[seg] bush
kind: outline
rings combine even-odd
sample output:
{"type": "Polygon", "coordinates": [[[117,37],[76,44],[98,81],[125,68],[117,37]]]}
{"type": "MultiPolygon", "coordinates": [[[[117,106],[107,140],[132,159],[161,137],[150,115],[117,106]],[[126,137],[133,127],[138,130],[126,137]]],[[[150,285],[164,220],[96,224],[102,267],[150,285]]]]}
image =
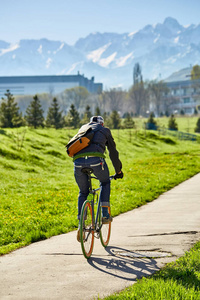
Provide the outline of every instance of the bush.
{"type": "Polygon", "coordinates": [[[110,116],[106,122],[106,124],[109,128],[114,129],[119,129],[121,126],[121,120],[119,115],[117,111],[112,111],[111,115],[110,116]]]}
{"type": "Polygon", "coordinates": [[[6,94],[5,92],[6,99],[2,98],[2,101],[0,107],[0,126],[4,128],[10,128],[19,127],[24,125],[24,121],[22,117],[22,113],[19,112],[19,108],[16,102],[15,103],[15,99],[8,89],[6,94]]]}
{"type": "Polygon", "coordinates": [[[131,113],[127,113],[124,121],[124,127],[127,128],[133,128],[135,124],[135,123],[130,114],[131,113]]]}
{"type": "Polygon", "coordinates": [[[173,114],[172,114],[169,120],[168,125],[169,130],[176,130],[177,131],[178,130],[178,126],[176,122],[176,120],[173,114]]]}
{"type": "Polygon", "coordinates": [[[50,127],[55,127],[56,129],[64,127],[64,117],[62,115],[62,111],[61,113],[57,98],[54,97],[52,101],[51,105],[48,110],[46,121],[46,125],[50,127]]]}
{"type": "Polygon", "coordinates": [[[153,130],[157,130],[157,124],[154,118],[154,114],[155,113],[151,112],[146,124],[146,129],[153,130]]]}
{"type": "Polygon", "coordinates": [[[36,128],[41,126],[44,127],[44,123],[43,125],[44,119],[43,114],[44,112],[42,108],[41,103],[37,95],[35,95],[26,110],[26,113],[25,118],[28,125],[29,126],[33,126],[36,130],[36,128]]]}
{"type": "Polygon", "coordinates": [[[196,125],[195,132],[200,133],[200,118],[198,118],[196,125]]]}

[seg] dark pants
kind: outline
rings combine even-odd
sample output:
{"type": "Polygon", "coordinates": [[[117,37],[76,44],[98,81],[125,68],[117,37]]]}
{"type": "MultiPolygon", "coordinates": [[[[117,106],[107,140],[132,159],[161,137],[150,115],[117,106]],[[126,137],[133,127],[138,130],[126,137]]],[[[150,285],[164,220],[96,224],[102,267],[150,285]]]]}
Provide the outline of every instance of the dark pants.
{"type": "MultiPolygon", "coordinates": [[[[84,202],[86,200],[89,193],[89,187],[88,176],[81,171],[83,167],[89,167],[93,169],[93,172],[95,176],[99,179],[101,188],[100,195],[100,201],[102,206],[109,206],[110,192],[110,185],[109,172],[108,167],[104,159],[99,157],[82,157],[84,158],[79,158],[75,160],[74,165],[74,175],[79,188],[78,207],[78,219],[80,219],[81,209],[84,202]]],[[[107,217],[108,215],[108,209],[103,207],[102,211],[103,217],[107,217]]]]}

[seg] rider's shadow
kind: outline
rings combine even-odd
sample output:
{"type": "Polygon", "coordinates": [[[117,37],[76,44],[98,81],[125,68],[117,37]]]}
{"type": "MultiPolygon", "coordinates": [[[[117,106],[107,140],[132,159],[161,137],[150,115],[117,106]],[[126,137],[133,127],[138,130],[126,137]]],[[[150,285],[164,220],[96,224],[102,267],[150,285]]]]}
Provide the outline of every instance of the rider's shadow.
{"type": "Polygon", "coordinates": [[[137,279],[150,275],[159,270],[156,260],[151,258],[134,258],[126,256],[127,257],[122,257],[117,253],[124,252],[131,252],[122,248],[109,246],[105,250],[110,254],[106,258],[98,257],[94,257],[94,256],[87,260],[90,265],[100,271],[118,278],[131,281],[135,281],[137,279]]]}

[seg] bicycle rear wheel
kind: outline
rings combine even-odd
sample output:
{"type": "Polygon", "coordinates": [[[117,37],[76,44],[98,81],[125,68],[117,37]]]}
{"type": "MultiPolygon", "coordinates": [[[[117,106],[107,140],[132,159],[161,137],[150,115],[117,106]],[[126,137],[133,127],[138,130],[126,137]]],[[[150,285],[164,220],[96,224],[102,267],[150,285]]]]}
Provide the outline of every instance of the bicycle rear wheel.
{"type": "Polygon", "coordinates": [[[88,259],[91,255],[93,250],[94,242],[94,222],[93,218],[92,209],[90,202],[86,200],[83,205],[81,212],[80,225],[80,236],[82,251],[84,256],[88,259]]]}
{"type": "MultiPolygon", "coordinates": [[[[110,239],[111,231],[111,222],[107,223],[109,224],[102,224],[102,226],[100,232],[100,239],[103,246],[104,247],[106,247],[108,244],[110,239]]],[[[110,207],[108,207],[108,211],[110,215],[111,210],[110,212],[110,207]]],[[[100,215],[100,225],[102,221],[101,220],[101,212],[100,215]]]]}

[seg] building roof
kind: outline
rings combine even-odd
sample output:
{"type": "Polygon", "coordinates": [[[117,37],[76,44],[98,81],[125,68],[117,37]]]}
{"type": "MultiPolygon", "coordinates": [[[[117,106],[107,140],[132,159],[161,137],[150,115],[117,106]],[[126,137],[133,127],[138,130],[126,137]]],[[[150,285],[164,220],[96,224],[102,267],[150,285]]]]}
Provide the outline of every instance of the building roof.
{"type": "Polygon", "coordinates": [[[78,82],[84,79],[86,79],[84,76],[80,75],[47,75],[41,76],[37,75],[39,76],[3,76],[5,77],[0,76],[0,83],[31,83],[37,83],[41,82],[45,83],[46,82],[78,82]]]}
{"type": "Polygon", "coordinates": [[[190,68],[185,68],[173,73],[167,78],[163,81],[167,83],[174,82],[179,82],[186,81],[190,80],[190,76],[192,68],[193,67],[188,67],[190,68]]]}
{"type": "MultiPolygon", "coordinates": [[[[17,88],[22,88],[26,87],[26,92],[31,92],[32,94],[33,90],[33,89],[30,91],[30,85],[36,87],[34,86],[40,87],[39,91],[42,92],[41,87],[43,86],[44,89],[43,92],[47,92],[47,85],[50,84],[51,86],[58,87],[59,85],[59,92],[61,88],[61,85],[66,85],[66,89],[67,88],[67,84],[71,86],[69,87],[77,86],[81,86],[86,88],[89,92],[94,93],[99,91],[101,92],[103,88],[103,84],[101,83],[95,83],[94,81],[94,77],[91,77],[91,79],[89,79],[78,73],[77,75],[51,75],[23,76],[0,76],[0,87],[2,90],[0,92],[4,93],[5,91],[3,90],[8,89],[15,88],[15,93],[17,88]],[[29,86],[29,90],[27,90],[28,85],[29,86]]],[[[23,90],[20,92],[19,90],[17,91],[23,94],[23,90]]],[[[35,88],[36,93],[37,92],[37,88],[35,88]]]]}

